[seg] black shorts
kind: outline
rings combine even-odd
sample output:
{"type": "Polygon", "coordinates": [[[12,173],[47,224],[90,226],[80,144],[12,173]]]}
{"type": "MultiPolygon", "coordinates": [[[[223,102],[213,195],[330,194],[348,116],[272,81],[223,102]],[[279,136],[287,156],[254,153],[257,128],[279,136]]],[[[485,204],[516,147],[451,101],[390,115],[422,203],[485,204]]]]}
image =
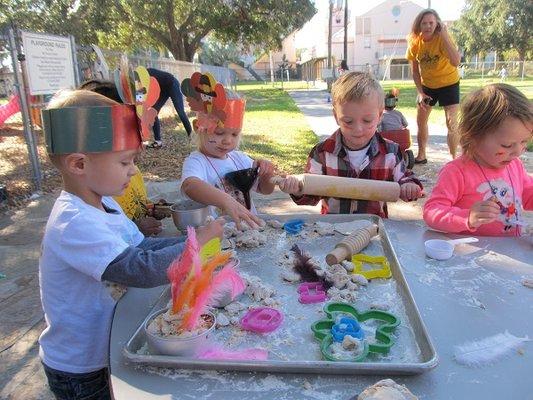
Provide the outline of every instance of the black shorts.
{"type": "Polygon", "coordinates": [[[435,106],[438,100],[439,106],[443,107],[452,105],[459,104],[460,100],[460,93],[459,82],[455,83],[455,84],[435,89],[432,89],[425,86],[422,86],[424,93],[432,98],[432,99],[429,103],[430,106],[435,106]]]}

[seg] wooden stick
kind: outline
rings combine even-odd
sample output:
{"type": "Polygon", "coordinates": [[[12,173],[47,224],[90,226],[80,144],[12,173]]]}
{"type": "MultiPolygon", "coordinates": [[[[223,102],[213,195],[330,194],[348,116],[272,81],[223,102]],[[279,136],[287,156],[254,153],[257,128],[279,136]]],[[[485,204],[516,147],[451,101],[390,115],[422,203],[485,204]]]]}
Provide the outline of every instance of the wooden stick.
{"type": "Polygon", "coordinates": [[[350,260],[353,255],[358,253],[364,249],[369,244],[372,237],[378,234],[378,226],[374,224],[360,229],[345,238],[335,246],[335,249],[326,255],[326,261],[328,265],[338,264],[342,261],[347,259],[350,260]]]}
{"type": "MultiPolygon", "coordinates": [[[[400,188],[399,184],[395,182],[365,179],[340,177],[324,175],[310,174],[296,175],[300,180],[302,194],[360,200],[381,201],[398,201],[400,194],[400,188]]],[[[271,182],[279,185],[284,178],[278,177],[272,177],[271,182]]]]}

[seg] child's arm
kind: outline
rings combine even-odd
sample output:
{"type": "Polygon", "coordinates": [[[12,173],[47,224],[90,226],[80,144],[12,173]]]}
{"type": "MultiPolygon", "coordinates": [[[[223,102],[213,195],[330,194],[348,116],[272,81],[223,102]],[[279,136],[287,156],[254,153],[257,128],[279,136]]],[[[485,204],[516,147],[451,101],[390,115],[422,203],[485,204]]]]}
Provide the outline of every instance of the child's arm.
{"type": "Polygon", "coordinates": [[[401,120],[403,128],[406,129],[408,125],[408,122],[405,117],[402,113],[400,113],[401,116],[401,120]]]}
{"type": "Polygon", "coordinates": [[[254,161],[254,166],[259,167],[259,175],[257,192],[264,194],[271,194],[274,190],[275,186],[270,180],[272,177],[274,172],[274,168],[273,164],[269,161],[264,159],[258,159],[254,161]]]}
{"type": "MultiPolygon", "coordinates": [[[[132,287],[136,287],[147,288],[159,286],[168,283],[167,270],[169,265],[182,253],[184,245],[182,238],[162,238],[158,239],[150,238],[143,241],[136,247],[130,246],[125,250],[110,263],[102,274],[102,280],[105,280],[132,287]]],[[[205,226],[197,228],[197,237],[200,247],[211,239],[217,237],[222,238],[223,232],[223,222],[218,220],[212,222],[205,226]]]]}
{"type": "Polygon", "coordinates": [[[448,164],[440,171],[437,182],[430,196],[423,209],[423,217],[428,226],[434,229],[447,232],[455,233],[467,231],[474,232],[475,228],[469,226],[470,209],[456,207],[455,204],[462,198],[464,191],[464,176],[456,166],[452,166],[448,164]]]}
{"type": "MultiPolygon", "coordinates": [[[[305,195],[301,194],[301,187],[298,179],[294,177],[289,176],[279,185],[280,189],[284,192],[290,194],[294,202],[298,205],[316,205],[321,200],[321,196],[305,195]]],[[[320,143],[312,149],[308,157],[305,169],[305,173],[309,173],[323,175],[323,166],[322,155],[319,149],[320,143]]]]}
{"type": "Polygon", "coordinates": [[[240,224],[243,220],[251,227],[255,229],[262,225],[261,219],[256,216],[228,194],[204,181],[196,177],[189,177],[184,180],[180,189],[190,198],[198,202],[220,208],[225,213],[229,215],[235,222],[239,230],[241,228],[240,224]]]}
{"type": "Polygon", "coordinates": [[[526,210],[533,210],[533,176],[529,175],[525,169],[522,164],[522,168],[524,168],[524,179],[522,197],[523,208],[526,210]]]}

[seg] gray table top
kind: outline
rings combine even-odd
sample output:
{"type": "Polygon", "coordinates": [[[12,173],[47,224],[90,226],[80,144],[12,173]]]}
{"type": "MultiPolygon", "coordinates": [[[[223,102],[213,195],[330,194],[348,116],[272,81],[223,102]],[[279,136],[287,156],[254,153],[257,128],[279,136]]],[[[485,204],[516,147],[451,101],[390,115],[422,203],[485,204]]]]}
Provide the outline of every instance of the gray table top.
{"type": "Polygon", "coordinates": [[[453,358],[454,346],[481,339],[507,331],[517,337],[533,336],[533,290],[520,284],[523,278],[533,278],[533,245],[525,238],[503,238],[481,237],[478,243],[457,247],[454,257],[446,261],[437,261],[425,258],[423,240],[435,238],[456,238],[457,236],[428,231],[424,223],[386,220],[385,225],[412,293],[441,360],[435,369],[417,376],[398,376],[324,375],[242,372],[194,371],[127,365],[122,355],[122,349],[157,300],[162,289],[130,289],[117,305],[111,333],[110,359],[112,388],[115,399],[173,398],[194,399],[349,399],[355,396],[364,388],[383,378],[391,378],[407,387],[421,399],[533,399],[531,376],[533,369],[533,349],[531,343],[523,344],[521,353],[514,351],[490,365],[474,368],[458,364],[453,358]]]}

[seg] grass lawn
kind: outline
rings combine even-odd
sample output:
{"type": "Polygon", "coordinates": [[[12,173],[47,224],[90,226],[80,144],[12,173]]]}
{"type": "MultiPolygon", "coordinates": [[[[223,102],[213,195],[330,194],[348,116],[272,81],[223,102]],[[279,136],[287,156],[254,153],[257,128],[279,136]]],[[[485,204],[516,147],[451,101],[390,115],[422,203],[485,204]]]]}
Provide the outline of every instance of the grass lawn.
{"type": "Polygon", "coordinates": [[[294,102],[286,92],[280,88],[274,88],[270,85],[239,85],[238,91],[246,97],[247,101],[241,149],[253,158],[264,158],[270,160],[282,171],[288,173],[302,173],[308,154],[313,145],[317,143],[318,139],[309,127],[304,117],[300,112],[294,102]]]}

